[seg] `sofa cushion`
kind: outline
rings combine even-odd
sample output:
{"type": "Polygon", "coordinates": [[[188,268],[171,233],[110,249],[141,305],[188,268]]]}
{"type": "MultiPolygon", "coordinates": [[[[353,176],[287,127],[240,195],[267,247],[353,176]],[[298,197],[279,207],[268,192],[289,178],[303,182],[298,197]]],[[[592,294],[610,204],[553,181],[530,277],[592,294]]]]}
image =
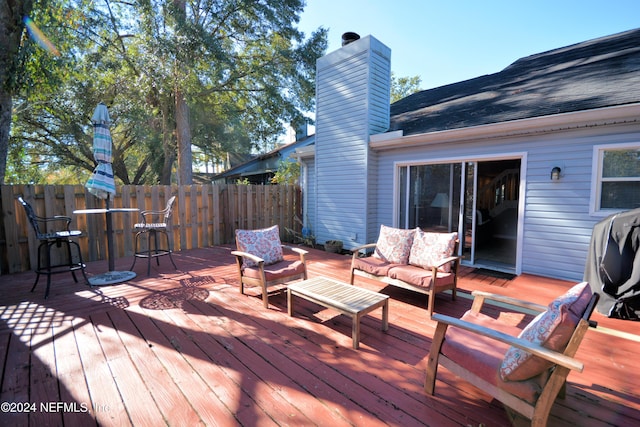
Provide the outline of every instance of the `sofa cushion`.
{"type": "MultiPolygon", "coordinates": [[[[298,274],[303,275],[306,267],[299,259],[293,262],[289,261],[281,261],[270,265],[264,268],[265,275],[268,282],[278,279],[285,278],[298,274]]],[[[243,274],[246,277],[257,279],[261,278],[260,274],[260,269],[256,266],[252,267],[248,267],[244,269],[243,274]]]]}
{"type": "MultiPolygon", "coordinates": [[[[550,303],[547,310],[534,318],[520,333],[519,337],[552,350],[562,352],[570,339],[592,295],[591,289],[588,283],[584,282],[574,286],[566,293],[550,303]]],[[[503,380],[519,381],[534,377],[552,366],[552,363],[516,347],[510,347],[505,356],[500,368],[500,375],[503,380]]]]}
{"type": "MultiPolygon", "coordinates": [[[[237,248],[239,251],[246,252],[259,257],[264,260],[265,265],[273,264],[283,260],[283,253],[281,243],[279,236],[279,228],[277,224],[268,228],[253,230],[245,230],[239,229],[235,230],[237,248]]],[[[244,267],[250,267],[258,265],[250,259],[244,258],[244,267]]]]}
{"type": "MultiPolygon", "coordinates": [[[[432,271],[420,267],[409,265],[393,265],[388,272],[388,277],[400,280],[415,286],[425,288],[426,290],[430,288],[432,284],[432,271]]],[[[453,273],[449,273],[437,272],[436,288],[450,285],[454,283],[454,277],[453,273]]]]}
{"type": "Polygon", "coordinates": [[[409,256],[416,230],[414,229],[400,229],[381,225],[380,233],[378,238],[373,256],[390,263],[401,264],[408,264],[409,256]]]}
{"type": "MultiPolygon", "coordinates": [[[[424,268],[430,268],[442,260],[453,255],[454,250],[457,237],[457,233],[443,233],[425,232],[419,229],[415,233],[408,261],[410,264],[424,268]]],[[[443,272],[449,272],[451,269],[451,263],[447,263],[437,269],[443,272]]]]}
{"type": "Polygon", "coordinates": [[[357,258],[352,261],[352,268],[363,271],[367,273],[372,274],[378,276],[386,276],[390,268],[396,265],[385,261],[379,258],[371,256],[372,257],[361,258],[357,258]]]}
{"type": "MultiPolygon", "coordinates": [[[[462,366],[472,366],[475,373],[490,384],[497,386],[512,394],[514,394],[527,401],[533,403],[539,395],[544,378],[535,378],[529,381],[503,381],[498,374],[498,369],[509,346],[498,341],[458,328],[450,326],[447,330],[446,336],[441,349],[442,354],[462,366]]],[[[463,315],[462,320],[473,323],[514,336],[520,332],[519,328],[504,323],[496,319],[480,313],[474,313],[469,311],[463,315]]]]}

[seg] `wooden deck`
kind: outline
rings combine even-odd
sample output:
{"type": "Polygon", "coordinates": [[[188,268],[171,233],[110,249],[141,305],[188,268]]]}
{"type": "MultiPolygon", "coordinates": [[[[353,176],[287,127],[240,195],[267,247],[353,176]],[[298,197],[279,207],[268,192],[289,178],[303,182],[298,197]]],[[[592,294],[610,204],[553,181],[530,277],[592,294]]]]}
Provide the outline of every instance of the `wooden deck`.
{"type": "MultiPolygon", "coordinates": [[[[0,425],[25,426],[66,425],[143,426],[244,425],[253,426],[286,425],[502,426],[510,425],[502,406],[441,368],[434,397],[424,394],[423,383],[434,323],[427,318],[425,296],[357,278],[357,285],[390,295],[389,332],[380,331],[381,311],[377,310],[362,319],[360,349],[352,349],[350,318],[304,300],[297,301],[294,317],[287,316],[286,295],[270,297],[271,309],[264,309],[259,295],[240,295],[230,246],[176,252],[174,256],[180,271],[175,271],[167,258],[147,278],[145,262],[135,265],[139,276],[127,283],[93,289],[73,282],[69,274],[54,276],[50,298],[43,300],[45,282],[30,294],[34,272],[0,276],[0,360],[2,364],[0,425]]],[[[600,328],[589,331],[577,356],[586,366],[584,373],[570,373],[566,398],[555,403],[549,425],[566,426],[640,426],[640,373],[636,365],[640,348],[637,323],[610,319],[595,313],[600,328]]],[[[449,295],[439,294],[434,308],[439,312],[459,317],[470,305],[469,292],[477,288],[546,303],[570,287],[571,283],[524,275],[512,280],[498,279],[463,268],[458,301],[452,302],[449,295]]],[[[309,277],[322,275],[347,281],[350,257],[311,250],[309,257],[309,277]]],[[[88,273],[97,274],[107,269],[106,261],[89,264],[88,273]]],[[[128,269],[132,259],[124,258],[115,263],[118,269],[128,269]]]]}

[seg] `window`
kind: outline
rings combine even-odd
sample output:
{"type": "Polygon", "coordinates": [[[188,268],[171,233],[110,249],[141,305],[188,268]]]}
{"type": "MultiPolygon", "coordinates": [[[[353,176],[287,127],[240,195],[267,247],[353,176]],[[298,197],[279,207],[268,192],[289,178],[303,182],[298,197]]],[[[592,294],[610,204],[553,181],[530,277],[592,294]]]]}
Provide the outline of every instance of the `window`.
{"type": "Polygon", "coordinates": [[[620,146],[604,146],[596,147],[598,163],[597,184],[596,182],[597,193],[595,211],[616,210],[626,210],[640,208],[640,144],[620,146]]]}

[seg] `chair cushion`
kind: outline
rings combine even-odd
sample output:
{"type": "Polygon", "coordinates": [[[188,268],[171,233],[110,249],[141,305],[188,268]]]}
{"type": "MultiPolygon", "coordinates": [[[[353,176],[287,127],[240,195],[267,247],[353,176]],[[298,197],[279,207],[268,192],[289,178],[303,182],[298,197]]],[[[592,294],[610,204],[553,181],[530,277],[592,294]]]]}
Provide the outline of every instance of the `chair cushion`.
{"type": "Polygon", "coordinates": [[[135,229],[147,230],[152,229],[166,229],[167,227],[167,223],[136,223],[134,226],[135,229]]]}
{"type": "MultiPolygon", "coordinates": [[[[305,265],[299,260],[295,261],[281,261],[270,265],[264,268],[266,278],[267,282],[271,282],[275,280],[282,279],[297,275],[303,275],[305,270],[305,265]]],[[[256,279],[260,279],[260,269],[257,267],[248,267],[243,270],[243,276],[256,279]]]]}
{"type": "MultiPolygon", "coordinates": [[[[588,283],[584,282],[574,286],[566,293],[550,303],[547,310],[534,318],[520,333],[518,337],[540,345],[552,350],[562,352],[568,343],[592,295],[591,289],[588,283]]],[[[526,351],[512,346],[506,353],[500,368],[500,375],[503,380],[519,381],[531,378],[550,368],[553,364],[526,351]]]]}
{"type": "MultiPolygon", "coordinates": [[[[419,229],[415,233],[408,262],[410,264],[424,268],[430,268],[442,260],[453,255],[454,250],[457,237],[457,233],[443,233],[425,232],[419,229]]],[[[448,274],[451,269],[451,263],[447,263],[437,269],[448,274]]]]}
{"type": "MultiPolygon", "coordinates": [[[[420,267],[408,265],[394,265],[389,270],[387,275],[391,278],[401,280],[415,286],[421,287],[427,290],[432,286],[432,271],[424,269],[420,267]]],[[[454,280],[454,275],[451,273],[438,272],[436,280],[436,288],[453,284],[454,280]]]]}
{"type": "Polygon", "coordinates": [[[409,256],[416,229],[400,229],[381,225],[380,233],[378,238],[373,256],[390,263],[401,264],[408,264],[409,256]]]}
{"type": "Polygon", "coordinates": [[[363,271],[367,273],[372,274],[378,276],[386,276],[390,268],[398,264],[393,264],[376,257],[370,256],[372,257],[358,258],[352,261],[352,268],[363,271]]]}
{"type": "MultiPolygon", "coordinates": [[[[259,257],[264,260],[265,265],[273,264],[283,260],[283,254],[281,242],[279,236],[279,228],[277,224],[268,228],[253,230],[245,230],[239,229],[235,230],[237,249],[240,251],[246,252],[259,257]]],[[[244,259],[244,265],[248,267],[256,266],[256,263],[248,259],[244,259]]]]}
{"type": "MultiPolygon", "coordinates": [[[[531,403],[535,402],[542,388],[541,385],[543,378],[536,378],[529,381],[503,381],[498,374],[498,369],[509,346],[498,341],[458,328],[450,326],[447,330],[446,336],[441,349],[442,354],[459,365],[473,370],[476,375],[488,382],[531,403]]],[[[520,332],[519,328],[502,322],[484,314],[469,311],[463,315],[462,320],[502,332],[506,334],[515,336],[520,332]]]]}
{"type": "Polygon", "coordinates": [[[41,240],[48,240],[63,239],[80,236],[82,232],[78,230],[70,230],[68,231],[56,231],[49,233],[45,233],[38,237],[41,240]]]}

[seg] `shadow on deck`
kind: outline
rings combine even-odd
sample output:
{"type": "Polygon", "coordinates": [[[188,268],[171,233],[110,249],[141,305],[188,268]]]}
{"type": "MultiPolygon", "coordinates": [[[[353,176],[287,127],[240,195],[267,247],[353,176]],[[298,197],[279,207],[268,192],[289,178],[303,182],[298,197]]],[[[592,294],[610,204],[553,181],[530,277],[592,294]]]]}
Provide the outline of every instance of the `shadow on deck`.
{"type": "MultiPolygon", "coordinates": [[[[30,272],[0,277],[0,359],[2,363],[0,424],[5,425],[239,425],[366,425],[497,426],[510,425],[503,408],[484,394],[441,368],[434,397],[424,394],[423,387],[426,363],[435,325],[427,316],[425,296],[357,277],[356,285],[391,295],[388,333],[380,331],[381,310],[377,310],[362,319],[360,350],[351,349],[351,319],[306,301],[297,302],[295,316],[288,317],[285,295],[270,297],[271,308],[264,310],[257,288],[250,296],[240,294],[230,245],[174,253],[178,271],[164,258],[147,278],[144,263],[137,267],[138,277],[129,282],[97,289],[74,283],[69,274],[54,276],[49,299],[43,299],[44,283],[29,293],[35,274],[30,272]]],[[[585,363],[585,372],[569,374],[566,400],[558,399],[551,413],[550,426],[619,426],[640,424],[640,375],[634,365],[640,349],[635,323],[611,319],[595,313],[600,328],[589,331],[576,357],[585,363]]],[[[457,302],[444,293],[436,296],[435,311],[458,317],[471,306],[470,292],[478,288],[545,304],[570,287],[573,283],[526,275],[513,278],[493,276],[467,268],[462,268],[457,302]]],[[[348,282],[350,257],[311,250],[308,259],[309,277],[323,275],[348,282]]],[[[106,271],[106,261],[89,264],[89,275],[106,271]]],[[[131,259],[118,259],[116,268],[127,269],[131,259]]]]}

